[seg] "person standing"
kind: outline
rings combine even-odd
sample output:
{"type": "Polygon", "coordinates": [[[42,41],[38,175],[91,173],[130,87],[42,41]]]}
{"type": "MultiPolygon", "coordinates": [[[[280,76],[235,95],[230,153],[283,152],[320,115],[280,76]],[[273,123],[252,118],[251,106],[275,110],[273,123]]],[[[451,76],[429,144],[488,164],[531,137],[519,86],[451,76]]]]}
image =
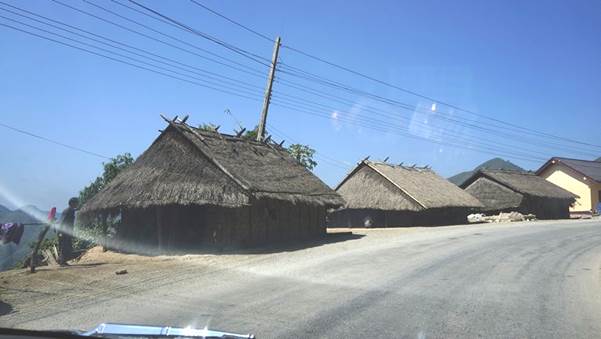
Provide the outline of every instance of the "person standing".
{"type": "Polygon", "coordinates": [[[59,223],[58,234],[58,240],[59,254],[58,263],[62,266],[68,266],[67,261],[72,257],[72,235],[74,230],[75,214],[76,211],[79,206],[79,199],[74,197],[69,200],[68,204],[69,206],[62,212],[59,223]]]}

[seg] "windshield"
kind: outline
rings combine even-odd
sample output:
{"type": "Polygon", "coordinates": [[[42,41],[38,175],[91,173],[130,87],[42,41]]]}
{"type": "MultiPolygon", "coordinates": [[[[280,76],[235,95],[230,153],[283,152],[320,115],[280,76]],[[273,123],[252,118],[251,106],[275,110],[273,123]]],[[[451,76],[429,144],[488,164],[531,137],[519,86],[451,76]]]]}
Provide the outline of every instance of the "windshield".
{"type": "Polygon", "coordinates": [[[601,5],[596,1],[528,3],[515,2],[359,1],[248,2],[125,0],[53,0],[32,2],[0,1],[0,101],[3,163],[0,167],[0,328],[77,331],[114,327],[100,324],[148,325],[163,335],[165,327],[196,334],[213,330],[262,337],[551,337],[596,337],[601,330],[600,281],[601,142],[599,138],[601,55],[601,5]]]}

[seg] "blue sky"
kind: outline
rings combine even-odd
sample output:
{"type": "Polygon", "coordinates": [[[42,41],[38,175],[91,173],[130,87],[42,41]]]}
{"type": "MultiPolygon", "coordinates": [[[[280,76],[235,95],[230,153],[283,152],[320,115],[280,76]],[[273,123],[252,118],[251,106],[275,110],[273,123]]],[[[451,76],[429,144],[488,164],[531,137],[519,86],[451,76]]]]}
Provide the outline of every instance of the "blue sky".
{"type": "MultiPolygon", "coordinates": [[[[597,1],[452,1],[324,1],[230,1],[200,0],[204,4],[267,35],[280,35],[284,44],[306,51],[382,80],[479,113],[545,132],[599,145],[599,109],[601,102],[601,3],[597,1]]],[[[222,126],[220,131],[231,132],[240,123],[253,127],[259,119],[265,77],[253,76],[213,63],[194,54],[175,49],[108,24],[49,1],[5,2],[184,63],[256,86],[250,100],[154,74],[0,26],[0,103],[0,122],[110,157],[127,151],[136,156],[146,149],[165,125],[159,116],[190,115],[189,123],[211,122],[222,126]],[[224,113],[228,108],[236,118],[224,113]]],[[[373,160],[389,157],[391,162],[432,166],[438,173],[446,177],[471,168],[496,155],[494,149],[485,153],[447,145],[454,142],[443,130],[474,140],[481,138],[493,144],[508,143],[508,152],[523,151],[533,157],[515,159],[499,154],[524,168],[537,169],[544,158],[557,155],[589,159],[601,154],[601,148],[557,149],[518,138],[495,137],[436,117],[440,116],[478,125],[487,120],[439,105],[434,116],[389,107],[366,96],[345,94],[310,83],[305,83],[326,94],[342,95],[354,104],[344,104],[314,97],[276,82],[273,100],[281,94],[296,95],[336,108],[324,111],[328,119],[273,105],[267,121],[288,139],[308,144],[318,150],[316,174],[332,187],[339,182],[352,165],[369,154],[373,160]],[[346,123],[337,117],[371,116],[360,108],[366,105],[403,117],[405,122],[391,122],[389,132],[346,123]],[[397,128],[412,135],[407,137],[394,132],[397,128]],[[322,157],[337,159],[333,164],[322,157]]],[[[1,128],[3,164],[0,168],[0,204],[11,205],[34,204],[42,208],[60,207],[101,172],[102,159],[45,142],[1,128]]],[[[184,0],[165,2],[145,0],[141,2],[197,29],[269,59],[273,45],[184,0]]],[[[433,101],[421,99],[308,59],[287,49],[281,49],[282,62],[368,92],[416,106],[422,112],[432,108],[433,101]]],[[[144,17],[108,1],[89,0],[189,43],[172,43],[202,55],[201,48],[266,74],[268,69],[204,39],[144,17]]],[[[74,6],[161,39],[170,40],[108,14],[86,2],[63,0],[74,6]]],[[[0,10],[2,16],[42,27],[42,25],[0,10]]],[[[5,19],[0,17],[0,23],[33,30],[5,19]]],[[[276,79],[299,81],[290,75],[280,73],[276,79]]]]}

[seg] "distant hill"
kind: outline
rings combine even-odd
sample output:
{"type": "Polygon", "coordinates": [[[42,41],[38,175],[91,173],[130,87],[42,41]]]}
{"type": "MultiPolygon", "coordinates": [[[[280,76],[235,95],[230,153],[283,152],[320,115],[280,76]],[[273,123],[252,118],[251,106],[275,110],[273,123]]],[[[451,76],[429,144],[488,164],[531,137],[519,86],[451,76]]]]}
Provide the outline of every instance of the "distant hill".
{"type": "Polygon", "coordinates": [[[7,209],[6,211],[0,211],[0,223],[31,223],[38,222],[36,218],[21,209],[19,209],[12,211],[7,209]]]}
{"type": "Polygon", "coordinates": [[[601,157],[600,157],[596,159],[595,160],[595,161],[600,162],[601,162],[601,157]]]}
{"type": "Polygon", "coordinates": [[[480,169],[500,169],[517,171],[521,171],[525,172],[526,170],[518,166],[507,160],[502,159],[497,157],[489,160],[481,164],[476,167],[471,171],[467,171],[459,173],[453,176],[448,178],[448,180],[458,186],[462,184],[466,180],[476,171],[480,169]]]}
{"type": "MultiPolygon", "coordinates": [[[[41,230],[40,226],[31,225],[33,226],[26,226],[21,241],[18,245],[11,243],[3,245],[0,245],[0,271],[6,270],[14,267],[16,263],[20,261],[31,252],[29,244],[36,240],[41,230]]],[[[48,213],[34,206],[29,205],[15,210],[11,210],[4,206],[0,205],[0,223],[32,223],[41,222],[32,215],[36,215],[40,218],[44,218],[48,213]]],[[[54,232],[49,232],[47,236],[54,236],[54,232]]]]}

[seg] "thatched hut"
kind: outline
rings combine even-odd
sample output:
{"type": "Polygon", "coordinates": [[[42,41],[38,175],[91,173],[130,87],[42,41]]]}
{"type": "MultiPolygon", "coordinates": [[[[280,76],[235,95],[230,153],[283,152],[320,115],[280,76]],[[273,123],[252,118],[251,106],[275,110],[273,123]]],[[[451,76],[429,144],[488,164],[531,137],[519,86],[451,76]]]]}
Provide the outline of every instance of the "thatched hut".
{"type": "Polygon", "coordinates": [[[289,155],[285,149],[272,142],[257,142],[246,138],[198,129],[190,126],[183,121],[165,119],[169,125],[137,160],[83,206],[79,214],[84,221],[109,219],[117,214],[120,221],[116,229],[116,239],[145,247],[164,249],[195,248],[202,244],[216,244],[220,246],[247,246],[313,237],[325,234],[326,209],[342,205],[343,201],[339,195],[289,155]]]}
{"type": "Polygon", "coordinates": [[[346,203],[343,208],[330,213],[330,225],[344,227],[379,227],[402,226],[428,226],[466,223],[468,214],[482,206],[476,199],[461,189],[438,175],[429,168],[408,167],[364,160],[336,187],[336,191],[343,197],[346,203]]]}
{"type": "Polygon", "coordinates": [[[493,214],[504,212],[515,211],[525,214],[533,214],[540,219],[552,219],[569,218],[569,206],[574,203],[577,196],[546,180],[532,173],[502,170],[478,170],[460,186],[481,201],[484,206],[483,212],[493,214]]]}

